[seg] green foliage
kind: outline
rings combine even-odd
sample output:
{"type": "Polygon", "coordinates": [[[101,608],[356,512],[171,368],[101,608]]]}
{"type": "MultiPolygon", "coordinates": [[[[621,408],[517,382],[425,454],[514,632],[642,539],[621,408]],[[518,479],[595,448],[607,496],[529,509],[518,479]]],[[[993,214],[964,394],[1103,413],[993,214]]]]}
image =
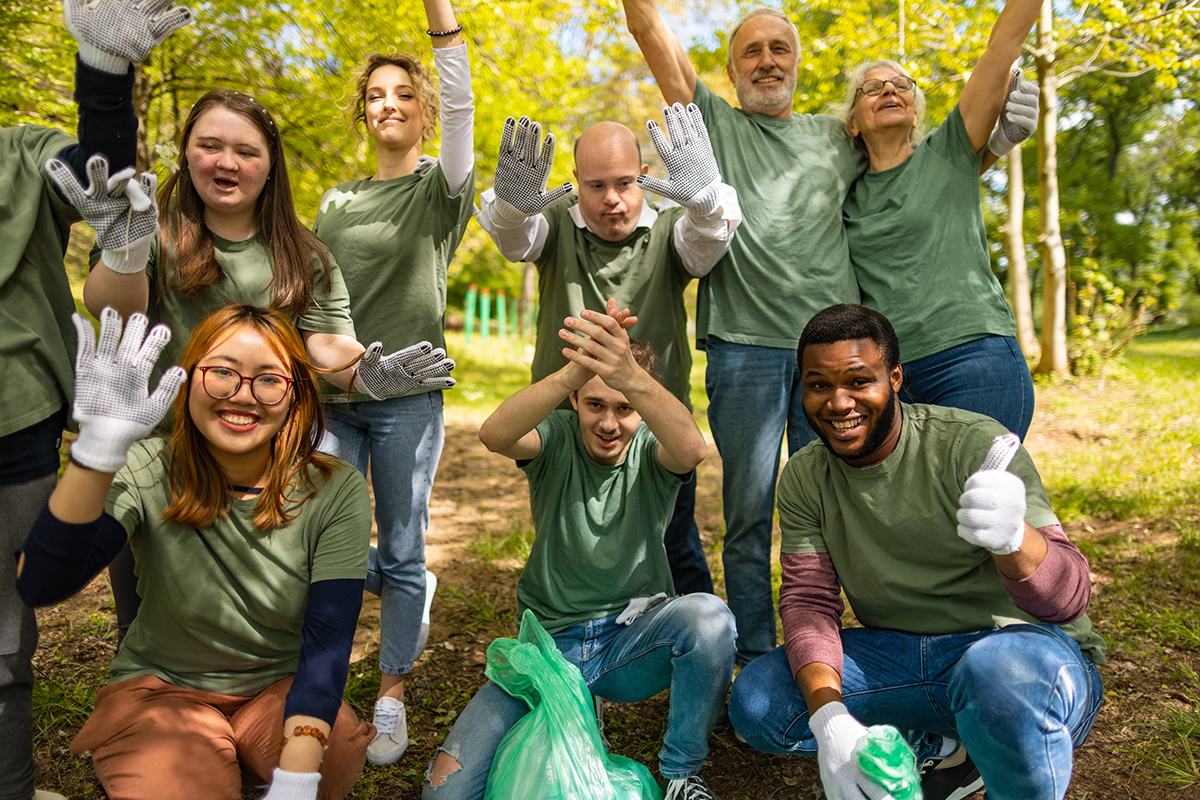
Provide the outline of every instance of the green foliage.
{"type": "Polygon", "coordinates": [[[1094,259],[1084,259],[1084,267],[1073,276],[1075,280],[1075,309],[1068,343],[1072,374],[1105,377],[1110,366],[1126,349],[1136,336],[1144,332],[1147,307],[1153,305],[1154,298],[1146,299],[1141,308],[1135,306],[1122,289],[1097,270],[1094,259]]]}

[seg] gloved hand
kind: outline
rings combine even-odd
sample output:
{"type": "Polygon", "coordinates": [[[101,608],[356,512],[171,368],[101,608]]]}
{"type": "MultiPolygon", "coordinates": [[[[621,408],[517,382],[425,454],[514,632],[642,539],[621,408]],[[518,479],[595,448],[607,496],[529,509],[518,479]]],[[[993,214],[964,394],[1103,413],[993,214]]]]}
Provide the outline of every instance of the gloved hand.
{"type": "Polygon", "coordinates": [[[266,793],[261,796],[260,800],[315,800],[321,775],[319,772],[303,773],[289,772],[276,767],[273,772],[271,782],[266,793]]]}
{"type": "Polygon", "coordinates": [[[842,702],[834,702],[822,706],[810,718],[810,727],[818,743],[818,764],[823,787],[827,800],[883,800],[890,797],[886,790],[864,774],[860,768],[857,753],[860,743],[867,734],[867,729],[850,714],[842,702]]]}
{"type": "Polygon", "coordinates": [[[693,213],[702,216],[709,216],[717,209],[720,199],[720,174],[701,112],[695,104],[689,103],[686,110],[680,103],[663,109],[664,122],[670,141],[665,138],[662,131],[654,120],[649,120],[646,125],[651,139],[668,173],[667,181],[644,175],[638,175],[637,183],[642,188],[675,201],[693,213]]]}
{"type": "Polygon", "coordinates": [[[133,167],[128,167],[109,178],[107,158],[97,153],[87,160],[88,188],[84,190],[72,169],[59,159],[49,159],[46,165],[47,173],[63,194],[96,232],[96,242],[102,250],[102,259],[109,269],[124,275],[145,270],[152,242],[158,230],[158,210],[154,200],[158,177],[151,173],[144,173],[135,181],[133,167]]]}
{"type": "Polygon", "coordinates": [[[433,170],[438,165],[438,159],[432,155],[421,154],[412,173],[423,177],[433,170]]]}
{"type": "Polygon", "coordinates": [[[1011,74],[1006,101],[997,124],[988,141],[988,150],[998,156],[1004,156],[1016,146],[1028,139],[1037,129],[1040,91],[1036,83],[1022,80],[1022,70],[1016,67],[1011,74]]]}
{"type": "Polygon", "coordinates": [[[1020,445],[1019,438],[1013,433],[997,436],[981,468],[966,481],[959,503],[957,532],[960,537],[995,554],[1010,554],[1018,550],[1023,540],[1026,508],[1026,486],[1020,477],[1005,470],[1020,445]]]}
{"type": "Polygon", "coordinates": [[[568,182],[548,193],[546,189],[554,158],[555,137],[548,133],[538,153],[538,147],[541,134],[541,126],[524,116],[518,121],[510,116],[505,120],[494,185],[494,193],[501,216],[511,221],[520,221],[514,217],[533,216],[573,194],[574,186],[568,182]]]}
{"type": "Polygon", "coordinates": [[[138,440],[149,436],[165,414],[187,376],[181,367],[173,366],[164,373],[153,395],[148,395],[148,381],[155,363],[172,334],[166,325],[158,324],[146,336],[147,318],[141,314],[131,314],[122,337],[120,316],[113,308],[105,308],[100,315],[101,326],[98,343],[90,324],[77,314],[72,315],[78,337],[73,418],[81,424],[81,431],[70,452],[71,459],[83,466],[101,472],[117,472],[126,462],[128,449],[138,440]]]}
{"type": "Polygon", "coordinates": [[[153,49],[175,31],[191,22],[193,14],[187,7],[171,5],[171,0],[63,0],[64,14],[67,27],[78,43],[80,59],[93,68],[122,75],[128,71],[130,64],[142,62],[153,49]]]}
{"type": "Polygon", "coordinates": [[[408,348],[381,357],[382,342],[373,342],[358,363],[353,387],[355,391],[368,394],[375,400],[401,396],[417,388],[430,389],[447,389],[455,386],[455,380],[449,376],[455,365],[442,348],[433,348],[429,342],[421,342],[408,348]]]}

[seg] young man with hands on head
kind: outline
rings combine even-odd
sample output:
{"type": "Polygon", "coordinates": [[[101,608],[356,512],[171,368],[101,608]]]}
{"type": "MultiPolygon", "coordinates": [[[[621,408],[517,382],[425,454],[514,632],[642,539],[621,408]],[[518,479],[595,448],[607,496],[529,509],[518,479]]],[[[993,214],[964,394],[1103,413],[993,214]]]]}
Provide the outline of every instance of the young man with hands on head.
{"type": "Polygon", "coordinates": [[[819,311],[805,328],[797,349],[806,417],[820,439],[789,460],[779,481],[779,513],[782,536],[780,610],[786,644],[741,670],[729,699],[730,718],[737,731],[759,751],[817,756],[826,795],[832,799],[886,796],[860,769],[854,751],[867,725],[889,724],[903,732],[925,772],[921,784],[926,800],[966,797],[985,785],[992,800],[1062,800],[1071,778],[1073,749],[1085,741],[1101,704],[1102,684],[1094,664],[1103,662],[1105,647],[1085,613],[1091,593],[1088,561],[1064,535],[1029,455],[999,423],[984,415],[938,406],[901,404],[896,395],[902,380],[899,344],[889,320],[865,306],[842,304],[819,311]],[[843,588],[862,628],[840,630],[843,588]]]}
{"type": "MultiPolygon", "coordinates": [[[[490,450],[513,459],[528,476],[535,540],[518,584],[519,615],[529,609],[555,640],[566,659],[579,667],[593,695],[617,702],[635,702],[671,688],[671,706],[660,754],[660,772],[668,781],[667,800],[715,800],[699,776],[732,672],[735,634],[732,616],[722,601],[707,592],[674,597],[662,538],[680,486],[706,454],[706,444],[689,411],[653,378],[653,350],[630,339],[623,327],[636,321],[609,299],[604,313],[585,310],[577,317],[568,317],[557,335],[571,346],[563,348],[566,366],[510,397],[484,423],[479,437],[490,450]],[[573,410],[558,408],[569,397],[573,410]]],[[[530,710],[490,681],[473,697],[435,757],[422,795],[428,800],[483,797],[496,749],[509,729],[530,710]]]]}
{"type": "Polygon", "coordinates": [[[134,179],[137,122],[132,96],[135,73],[132,64],[141,61],[162,39],[191,20],[191,12],[166,0],[68,0],[64,5],[67,26],[79,45],[74,91],[79,107],[78,142],[59,130],[30,125],[0,129],[0,234],[6,246],[0,249],[0,365],[5,379],[0,387],[0,404],[5,410],[0,429],[0,544],[7,556],[0,559],[0,750],[0,800],[52,800],[60,795],[34,790],[35,765],[32,752],[32,658],[37,642],[35,615],[18,597],[13,557],[56,484],[60,441],[74,389],[73,357],[76,337],[70,319],[75,306],[63,262],[72,224],[82,217],[96,230],[97,242],[118,260],[137,262],[140,242],[149,242],[157,228],[153,178],[134,179]],[[84,191],[76,177],[85,175],[91,186],[84,191]]]}
{"type": "MultiPolygon", "coordinates": [[[[566,363],[555,344],[557,329],[565,317],[603,308],[610,297],[622,307],[637,308],[641,319],[628,333],[654,347],[664,385],[690,411],[691,352],[682,292],[693,277],[703,277],[726,252],[741,218],[736,192],[722,180],[699,109],[677,105],[663,110],[667,139],[655,121],[647,122],[648,132],[668,172],[667,181],[649,177],[635,133],[622,124],[606,120],[589,127],[576,142],[574,176],[579,185],[578,203],[561,204],[575,191],[570,182],[547,192],[556,138],[549,133],[542,142],[540,125],[526,118],[506,120],[493,189],[483,192],[478,220],[508,260],[533,262],[538,272],[539,320],[532,369],[533,382],[541,381],[566,363]],[[683,207],[654,210],[646,200],[643,188],[669,198],[683,207]]],[[[694,476],[680,489],[665,541],[676,593],[712,592],[713,584],[694,517],[696,485],[694,476]]]]}

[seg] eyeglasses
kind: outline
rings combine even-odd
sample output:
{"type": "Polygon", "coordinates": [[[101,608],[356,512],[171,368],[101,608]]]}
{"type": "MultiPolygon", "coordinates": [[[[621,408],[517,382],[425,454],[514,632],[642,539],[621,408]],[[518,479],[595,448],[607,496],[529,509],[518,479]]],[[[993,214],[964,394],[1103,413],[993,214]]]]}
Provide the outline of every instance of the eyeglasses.
{"type": "Polygon", "coordinates": [[[208,395],[214,399],[227,399],[238,393],[243,383],[249,382],[252,395],[259,403],[269,406],[277,405],[282,402],[294,380],[284,375],[273,373],[263,373],[250,377],[244,377],[233,369],[223,366],[196,366],[202,374],[202,385],[208,395]]]}
{"type": "Polygon", "coordinates": [[[896,92],[911,92],[915,87],[915,81],[911,78],[904,76],[897,76],[891,79],[882,80],[878,79],[869,79],[865,81],[859,86],[857,91],[861,91],[865,96],[876,96],[883,92],[885,84],[891,83],[896,92]]]}

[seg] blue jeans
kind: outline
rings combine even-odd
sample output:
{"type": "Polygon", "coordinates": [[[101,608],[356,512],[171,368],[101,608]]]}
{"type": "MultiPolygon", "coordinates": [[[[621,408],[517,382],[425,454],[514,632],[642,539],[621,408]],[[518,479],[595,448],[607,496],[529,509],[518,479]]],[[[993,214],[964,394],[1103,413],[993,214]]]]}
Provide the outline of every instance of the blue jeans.
{"type": "MultiPolygon", "coordinates": [[[[937,636],[923,636],[884,630],[848,629],[841,631],[844,654],[842,695],[849,712],[865,725],[890,724],[903,731],[920,762],[940,752],[942,736],[962,740],[984,779],[989,800],[1047,800],[1064,797],[1071,777],[1073,750],[1085,741],[1101,705],[1103,689],[1097,669],[1073,640],[1054,625],[1021,624],[982,632],[937,636]]],[[[733,686],[729,702],[730,721],[747,742],[763,752],[817,755],[817,744],[808,727],[808,712],[789,665],[783,646],[741,671],[733,686]]]]}
{"type": "Polygon", "coordinates": [[[800,381],[793,350],[736,344],[709,336],[705,347],[707,355],[706,389],[710,402],[708,416],[713,436],[723,463],[723,509],[726,529],[723,550],[724,579],[729,606],[738,624],[738,664],[744,665],[774,649],[776,642],[775,605],[772,594],[771,549],[776,483],[780,465],[780,443],[786,430],[789,456],[816,438],[804,415],[800,381]]]}
{"type": "Polygon", "coordinates": [[[429,499],[444,441],[441,391],[371,402],[327,404],[324,409],[328,429],[320,449],[349,461],[366,477],[369,465],[374,497],[379,546],[371,548],[365,588],[381,597],[381,647],[379,663],[382,672],[392,675],[407,674],[412,669],[425,601],[425,534],[429,521],[429,499]]]}
{"type": "Polygon", "coordinates": [[[1016,339],[1012,337],[986,336],[903,365],[904,378],[900,396],[904,402],[940,405],[976,412],[992,417],[1024,439],[1033,417],[1035,400],[1031,374],[1016,339]]]}
{"type": "Polygon", "coordinates": [[[674,512],[665,532],[664,542],[676,594],[681,595],[699,592],[712,594],[713,583],[695,520],[695,512],[697,478],[694,471],[691,479],[683,484],[678,491],[674,512]]]}
{"type": "MultiPolygon", "coordinates": [[[[614,702],[635,702],[649,698],[669,687],[671,696],[666,729],[659,755],[660,773],[669,780],[699,774],[708,751],[708,739],[718,719],[732,673],[736,636],[733,619],[726,605],[714,595],[699,593],[669,599],[626,626],[616,623],[616,615],[573,625],[552,635],[567,661],[579,666],[592,694],[614,702]]],[[[490,681],[470,700],[439,750],[457,759],[462,768],[449,774],[442,786],[433,787],[427,780],[423,788],[423,800],[477,800],[484,796],[488,776],[498,745],[512,726],[529,712],[529,707],[490,681]]]]}

